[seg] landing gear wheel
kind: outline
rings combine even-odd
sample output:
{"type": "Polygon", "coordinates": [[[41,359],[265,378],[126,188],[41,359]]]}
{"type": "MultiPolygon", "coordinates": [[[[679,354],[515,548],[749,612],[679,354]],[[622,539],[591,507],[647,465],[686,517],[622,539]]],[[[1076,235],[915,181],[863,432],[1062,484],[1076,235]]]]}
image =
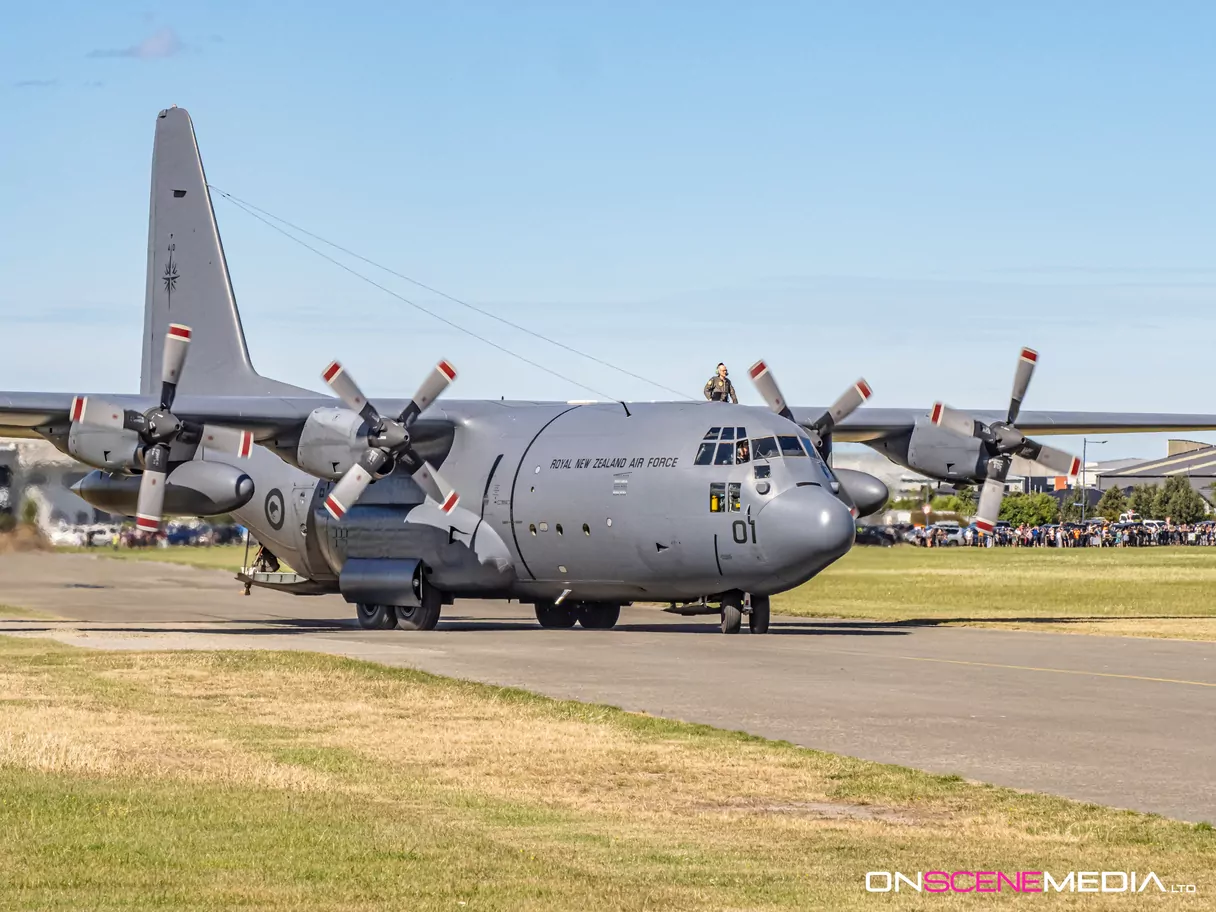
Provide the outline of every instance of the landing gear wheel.
{"type": "Polygon", "coordinates": [[[400,629],[410,631],[427,631],[434,630],[439,620],[443,604],[443,593],[423,580],[421,595],[421,604],[417,606],[396,608],[396,623],[400,629]]]}
{"type": "Polygon", "coordinates": [[[578,622],[586,629],[611,629],[618,623],[621,607],[618,603],[585,603],[578,608],[578,622]]]}
{"type": "Polygon", "coordinates": [[[721,631],[725,634],[736,634],[740,632],[742,621],[742,598],[738,595],[730,594],[722,597],[721,606],[721,631]]]}
{"type": "Polygon", "coordinates": [[[544,601],[535,603],[535,610],[537,619],[542,628],[557,629],[569,629],[575,625],[577,618],[574,611],[570,606],[556,605],[551,601],[544,601]]]}
{"type": "Polygon", "coordinates": [[[753,596],[751,598],[751,611],[748,616],[750,632],[754,634],[764,634],[768,632],[770,620],[770,601],[768,596],[753,596]]]}
{"type": "Polygon", "coordinates": [[[385,630],[393,628],[397,622],[393,606],[363,603],[356,605],[358,623],[362,628],[370,630],[385,630]]]}

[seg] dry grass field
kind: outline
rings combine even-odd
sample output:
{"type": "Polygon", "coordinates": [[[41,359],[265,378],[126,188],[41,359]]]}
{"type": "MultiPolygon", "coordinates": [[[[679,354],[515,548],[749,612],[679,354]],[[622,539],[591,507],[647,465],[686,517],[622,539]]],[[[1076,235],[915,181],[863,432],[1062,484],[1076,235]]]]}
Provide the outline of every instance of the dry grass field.
{"type": "MultiPolygon", "coordinates": [[[[1197,884],[1198,896],[1119,896],[1120,909],[1206,908],[1216,884],[1216,834],[1213,829],[819,753],[734,733],[319,655],[271,653],[99,653],[32,639],[0,639],[0,908],[54,910],[130,908],[185,909],[818,909],[921,908],[926,896],[875,897],[862,890],[867,870],[1083,870],[1154,871],[1167,883],[1197,884]]],[[[1081,908],[1099,897],[1064,892],[1048,899],[1053,909],[1081,908]]],[[[932,896],[933,908],[971,908],[975,896],[932,896]]],[[[986,908],[1018,901],[1007,892],[984,897],[986,908]]]]}
{"type": "Polygon", "coordinates": [[[774,598],[773,611],[811,617],[846,617],[910,623],[960,623],[1056,631],[1216,640],[1216,547],[1164,547],[1121,549],[1024,549],[922,548],[899,546],[891,548],[857,547],[805,586],[774,598]]]}

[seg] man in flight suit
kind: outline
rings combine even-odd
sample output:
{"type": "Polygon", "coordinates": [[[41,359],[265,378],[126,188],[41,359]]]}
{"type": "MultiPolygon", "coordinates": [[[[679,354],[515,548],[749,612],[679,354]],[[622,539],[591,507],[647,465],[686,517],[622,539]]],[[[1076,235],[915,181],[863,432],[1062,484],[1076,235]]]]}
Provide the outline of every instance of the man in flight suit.
{"type": "Polygon", "coordinates": [[[719,363],[715,375],[711,377],[704,387],[704,394],[707,399],[713,401],[728,401],[738,404],[737,396],[733,384],[728,377],[728,372],[724,363],[719,363]]]}

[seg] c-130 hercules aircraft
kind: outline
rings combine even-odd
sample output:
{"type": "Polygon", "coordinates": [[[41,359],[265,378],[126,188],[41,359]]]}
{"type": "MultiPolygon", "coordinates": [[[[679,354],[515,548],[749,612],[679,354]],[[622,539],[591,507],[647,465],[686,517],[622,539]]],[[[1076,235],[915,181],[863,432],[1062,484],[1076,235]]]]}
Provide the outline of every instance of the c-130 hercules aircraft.
{"type": "MultiPolygon", "coordinates": [[[[643,599],[720,613],[723,632],[768,630],[770,595],[800,585],[847,552],[853,541],[855,515],[880,509],[888,494],[880,481],[861,472],[832,471],[828,463],[832,439],[862,441],[911,468],[949,480],[989,481],[981,498],[980,519],[995,519],[1001,479],[1015,456],[1061,466],[1073,458],[1028,439],[1014,425],[1035,357],[1024,351],[1009,413],[968,415],[937,405],[929,415],[908,409],[856,409],[870,394],[861,380],[829,409],[789,408],[763,361],[750,372],[769,409],[707,402],[585,403],[438,400],[457,372],[441,360],[411,400],[370,403],[338,361],[322,373],[336,400],[258,375],[250,361],[191,121],[185,109],[173,107],[158,114],[154,147],[141,385],[139,396],[0,393],[0,435],[42,437],[95,469],[76,489],[100,510],[136,515],[140,528],[158,528],[163,515],[235,515],[293,575],[260,574],[247,580],[302,594],[341,592],[365,628],[433,629],[452,598],[514,598],[533,604],[542,627],[610,628],[624,603],[643,599]]],[[[1020,428],[1040,433],[1216,428],[1216,416],[1021,413],[1020,428]]]]}

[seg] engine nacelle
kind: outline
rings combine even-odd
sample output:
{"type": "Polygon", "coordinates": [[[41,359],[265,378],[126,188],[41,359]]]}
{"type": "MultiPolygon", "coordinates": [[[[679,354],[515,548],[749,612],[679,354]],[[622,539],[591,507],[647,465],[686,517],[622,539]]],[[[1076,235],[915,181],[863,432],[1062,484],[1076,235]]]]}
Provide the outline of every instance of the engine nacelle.
{"type": "Polygon", "coordinates": [[[988,453],[980,439],[965,437],[935,425],[925,417],[919,418],[911,431],[870,443],[871,447],[897,463],[930,477],[954,483],[976,484],[982,482],[987,476],[988,453]]]}
{"type": "Polygon", "coordinates": [[[70,426],[67,442],[68,453],[79,461],[91,466],[113,472],[122,472],[139,466],[138,453],[143,444],[135,431],[92,427],[76,422],[70,426]]]}
{"type": "Polygon", "coordinates": [[[293,460],[301,469],[317,477],[336,481],[355,463],[367,448],[367,427],[360,415],[347,409],[339,408],[320,408],[313,411],[303,426],[293,460]]]}
{"type": "MultiPolygon", "coordinates": [[[[252,478],[238,469],[222,463],[192,461],[181,464],[168,475],[165,488],[164,514],[181,516],[211,516],[225,514],[243,507],[252,499],[255,488],[252,478]]],[[[71,488],[92,506],[107,512],[126,515],[135,515],[141,478],[137,476],[111,474],[95,470],[71,488]]]]}
{"type": "Polygon", "coordinates": [[[875,476],[856,470],[834,468],[833,470],[844,490],[856,506],[860,516],[866,516],[882,510],[889,498],[889,491],[885,483],[875,476]]]}

